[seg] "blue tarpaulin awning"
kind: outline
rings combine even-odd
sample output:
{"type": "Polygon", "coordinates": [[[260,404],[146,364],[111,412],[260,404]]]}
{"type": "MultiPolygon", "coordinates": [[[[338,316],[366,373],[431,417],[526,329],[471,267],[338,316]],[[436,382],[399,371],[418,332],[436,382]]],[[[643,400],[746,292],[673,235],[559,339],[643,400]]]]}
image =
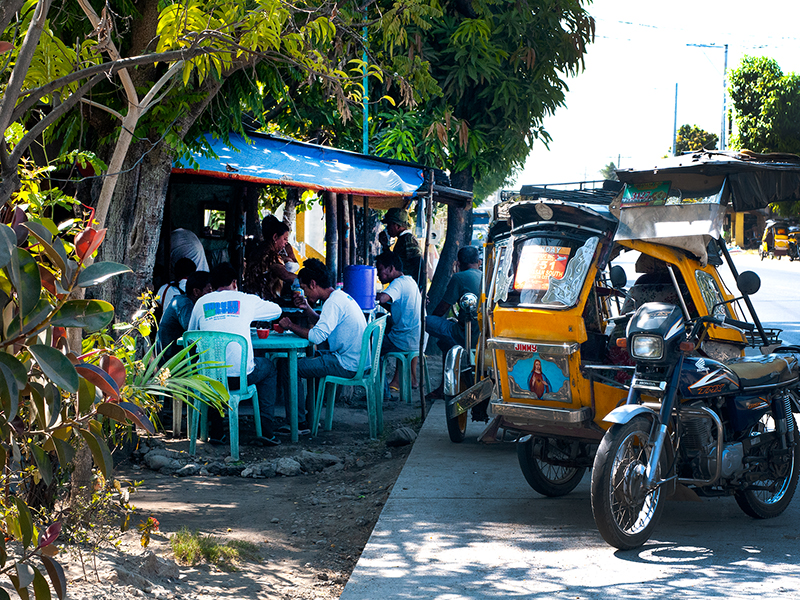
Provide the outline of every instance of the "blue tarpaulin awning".
{"type": "Polygon", "coordinates": [[[271,135],[249,134],[250,142],[240,135],[231,133],[229,144],[206,135],[207,145],[217,157],[207,158],[196,152],[191,157],[197,164],[197,168],[186,167],[178,161],[173,167],[172,173],[204,176],[257,183],[290,186],[394,201],[396,205],[404,204],[418,192],[425,179],[423,166],[366,156],[352,152],[296,141],[271,135]]]}

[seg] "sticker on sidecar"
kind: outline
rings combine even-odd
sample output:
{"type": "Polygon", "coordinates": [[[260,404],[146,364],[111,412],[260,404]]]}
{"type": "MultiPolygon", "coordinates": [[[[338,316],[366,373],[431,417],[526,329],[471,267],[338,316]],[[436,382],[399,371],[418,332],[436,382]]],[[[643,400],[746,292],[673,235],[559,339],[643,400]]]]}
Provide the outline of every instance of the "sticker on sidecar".
{"type": "Polygon", "coordinates": [[[568,374],[568,357],[544,357],[534,350],[532,354],[530,350],[524,350],[525,354],[516,354],[512,352],[506,352],[506,357],[511,397],[527,398],[565,402],[571,402],[571,393],[568,374]]]}
{"type": "Polygon", "coordinates": [[[526,343],[515,343],[514,350],[522,352],[532,352],[534,353],[538,351],[536,344],[526,343]]]}

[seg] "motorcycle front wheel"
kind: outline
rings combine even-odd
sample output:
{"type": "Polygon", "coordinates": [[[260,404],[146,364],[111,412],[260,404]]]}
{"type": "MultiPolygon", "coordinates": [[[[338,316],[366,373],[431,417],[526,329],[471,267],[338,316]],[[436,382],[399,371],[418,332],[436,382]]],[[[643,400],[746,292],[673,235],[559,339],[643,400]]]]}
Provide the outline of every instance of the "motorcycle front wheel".
{"type": "MultiPolygon", "coordinates": [[[[735,492],[734,496],[739,507],[749,516],[759,519],[773,518],[781,514],[788,506],[792,499],[796,489],[800,472],[800,437],[796,425],[793,432],[794,444],[791,450],[791,454],[786,460],[779,463],[775,460],[766,467],[763,479],[757,481],[753,485],[763,488],[759,490],[749,489],[735,492]]],[[[766,450],[768,456],[778,456],[779,442],[775,440],[772,448],[766,450]]]]}
{"type": "MultiPolygon", "coordinates": [[[[660,487],[649,490],[645,489],[646,470],[653,447],[648,444],[652,422],[643,415],[632,419],[627,423],[615,425],[606,432],[595,457],[591,482],[591,501],[593,514],[597,527],[605,541],[616,548],[624,550],[637,548],[648,540],[662,513],[664,501],[660,487]]],[[[660,459],[656,479],[660,478],[664,467],[660,459]]]]}
{"type": "MultiPolygon", "coordinates": [[[[466,435],[466,431],[469,412],[465,412],[453,418],[447,417],[446,418],[448,433],[451,442],[456,443],[460,443],[464,441],[466,435]]],[[[445,406],[449,398],[450,397],[445,396],[445,406]]]]}
{"type": "Polygon", "coordinates": [[[517,447],[518,459],[521,470],[527,482],[536,492],[549,497],[556,497],[565,495],[573,491],[580,482],[585,472],[585,467],[575,467],[552,464],[539,458],[544,454],[566,459],[570,456],[568,442],[543,438],[531,437],[523,442],[518,442],[517,447]]]}

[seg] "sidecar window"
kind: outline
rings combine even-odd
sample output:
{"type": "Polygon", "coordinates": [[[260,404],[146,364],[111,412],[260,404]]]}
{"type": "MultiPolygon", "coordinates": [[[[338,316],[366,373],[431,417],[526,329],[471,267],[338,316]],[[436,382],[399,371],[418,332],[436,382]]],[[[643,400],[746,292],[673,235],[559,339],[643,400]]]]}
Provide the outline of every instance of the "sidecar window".
{"type": "Polygon", "coordinates": [[[727,317],[731,316],[727,307],[729,305],[720,305],[713,309],[716,304],[725,301],[717,284],[717,283],[712,275],[704,271],[696,270],[695,275],[708,314],[717,317],[727,317]],[[712,308],[714,311],[712,315],[712,308]]]}
{"type": "Polygon", "coordinates": [[[585,240],[570,238],[542,237],[529,238],[516,245],[514,256],[515,261],[513,283],[508,291],[507,299],[508,303],[519,306],[541,306],[570,307],[575,305],[592,262],[600,238],[595,236],[585,240]]]}

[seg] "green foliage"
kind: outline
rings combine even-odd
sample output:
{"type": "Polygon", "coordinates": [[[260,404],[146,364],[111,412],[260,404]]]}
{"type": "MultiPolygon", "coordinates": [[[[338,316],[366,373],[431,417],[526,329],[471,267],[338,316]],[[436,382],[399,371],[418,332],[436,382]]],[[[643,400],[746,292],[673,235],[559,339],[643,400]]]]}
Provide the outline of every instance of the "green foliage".
{"type": "MultiPolygon", "coordinates": [[[[779,152],[800,154],[800,76],[794,73],[784,74],[775,60],[770,58],[745,56],[740,67],[731,71],[729,78],[729,93],[732,100],[738,133],[732,141],[732,146],[761,153],[779,152]]],[[[775,214],[787,217],[800,215],[800,202],[788,202],[769,205],[775,214]]]]}
{"type": "MultiPolygon", "coordinates": [[[[38,180],[48,167],[27,172],[22,187],[0,214],[0,466],[0,574],[7,574],[21,598],[33,591],[37,598],[49,597],[48,584],[63,599],[67,580],[55,559],[55,542],[64,524],[70,539],[95,544],[108,539],[109,522],[125,529],[132,513],[125,490],[112,478],[113,462],[109,444],[130,435],[133,427],[153,433],[152,418],[162,396],[203,397],[220,407],[228,397],[220,384],[196,373],[199,366],[184,350],[161,367],[152,349],[136,360],[136,338],[148,335],[153,315],[144,310],[134,323],[118,326],[116,340],[106,331],[114,316],[114,306],[104,301],[71,298],[75,290],[92,287],[130,270],[113,262],[91,262],[106,233],[92,227],[89,219],[74,218],[57,225],[49,216],[56,205],[74,207],[74,199],[48,192],[38,180]],[[85,501],[74,483],[68,509],[62,504],[69,484],[73,460],[83,445],[89,449],[95,465],[95,487],[85,501]],[[77,328],[91,334],[83,351],[70,351],[65,328],[77,328]]],[[[152,525],[141,533],[149,538],[152,525]]]]}
{"type": "Polygon", "coordinates": [[[256,545],[242,540],[231,540],[222,544],[215,538],[211,536],[205,536],[197,531],[191,532],[185,527],[170,537],[170,545],[177,562],[186,565],[195,565],[206,562],[228,571],[236,571],[242,561],[261,562],[262,558],[256,545]]]}
{"type": "Polygon", "coordinates": [[[738,133],[731,144],[736,147],[762,153],[779,152],[800,153],[800,76],[793,73],[784,74],[775,60],[765,57],[754,57],[746,56],[739,67],[731,71],[729,78],[729,92],[733,105],[738,133]]]}
{"type": "Polygon", "coordinates": [[[703,149],[708,150],[716,150],[719,138],[718,134],[710,133],[696,126],[692,126],[685,124],[678,129],[676,140],[676,154],[680,155],[684,153],[698,151],[703,149]]]}
{"type": "MultiPolygon", "coordinates": [[[[430,85],[411,114],[390,117],[391,110],[382,110],[374,125],[377,154],[390,155],[399,151],[393,140],[401,142],[400,148],[407,156],[413,147],[420,162],[458,173],[465,172],[475,181],[475,191],[484,197],[501,185],[521,166],[535,141],[549,142],[550,136],[543,128],[542,121],[564,103],[566,84],[562,78],[577,74],[583,67],[583,56],[594,35],[594,23],[580,1],[562,2],[538,0],[533,7],[506,0],[479,0],[467,4],[453,1],[441,3],[442,16],[428,20],[429,28],[409,26],[409,36],[400,44],[406,52],[394,54],[395,72],[404,73],[426,62],[439,91],[430,85]],[[413,128],[396,129],[398,121],[414,124],[413,128]],[[416,135],[415,144],[404,137],[416,135]]],[[[391,87],[391,77],[382,88],[382,93],[402,101],[404,96],[391,87]]]]}
{"type": "Polygon", "coordinates": [[[601,177],[605,180],[612,180],[616,181],[618,178],[616,173],[617,167],[613,161],[611,161],[599,171],[601,177]]]}

